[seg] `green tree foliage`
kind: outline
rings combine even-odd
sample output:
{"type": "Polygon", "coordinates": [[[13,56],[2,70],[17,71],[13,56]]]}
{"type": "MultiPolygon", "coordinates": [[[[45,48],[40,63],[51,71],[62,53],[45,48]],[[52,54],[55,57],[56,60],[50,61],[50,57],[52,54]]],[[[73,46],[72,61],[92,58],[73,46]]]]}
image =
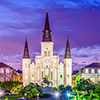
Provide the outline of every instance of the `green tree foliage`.
{"type": "Polygon", "coordinates": [[[40,98],[43,94],[43,90],[39,87],[38,88],[35,84],[31,83],[30,84],[24,87],[19,91],[19,95],[23,97],[30,98],[30,99],[33,98],[37,97],[37,92],[39,92],[39,94],[40,98]]]}
{"type": "Polygon", "coordinates": [[[100,83],[98,83],[98,84],[95,88],[95,93],[97,93],[100,97],[100,83]]]}
{"type": "Polygon", "coordinates": [[[7,82],[2,82],[2,88],[3,88],[11,92],[12,93],[16,93],[21,89],[22,85],[22,83],[18,81],[5,81],[7,82]]]}
{"type": "Polygon", "coordinates": [[[79,79],[81,80],[77,82],[77,86],[75,87],[73,87],[80,91],[87,91],[89,94],[90,90],[95,90],[95,84],[94,83],[90,81],[90,79],[85,80],[84,77],[83,79],[79,79]]]}
{"type": "Polygon", "coordinates": [[[64,85],[59,85],[58,89],[61,93],[64,89],[64,85]]]}

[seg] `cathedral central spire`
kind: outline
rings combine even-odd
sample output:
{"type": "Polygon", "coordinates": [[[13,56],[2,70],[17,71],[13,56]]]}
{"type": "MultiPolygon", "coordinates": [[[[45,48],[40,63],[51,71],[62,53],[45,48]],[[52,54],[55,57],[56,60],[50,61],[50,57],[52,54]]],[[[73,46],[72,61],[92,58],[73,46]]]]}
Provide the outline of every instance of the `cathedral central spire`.
{"type": "Polygon", "coordinates": [[[63,58],[71,58],[70,50],[69,41],[68,35],[67,37],[67,42],[66,46],[65,57],[63,58]]]}
{"type": "Polygon", "coordinates": [[[25,45],[23,58],[30,58],[29,53],[28,47],[27,38],[25,41],[25,45]]]}
{"type": "Polygon", "coordinates": [[[41,41],[52,41],[51,36],[51,32],[49,23],[48,10],[46,10],[46,15],[44,28],[43,33],[43,40],[41,41]]]}

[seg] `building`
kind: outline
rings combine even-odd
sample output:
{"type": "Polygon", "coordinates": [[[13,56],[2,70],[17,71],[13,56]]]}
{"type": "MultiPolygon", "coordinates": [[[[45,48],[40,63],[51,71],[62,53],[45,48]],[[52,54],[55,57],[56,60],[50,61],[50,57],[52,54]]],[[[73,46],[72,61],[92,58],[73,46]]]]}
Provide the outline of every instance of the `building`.
{"type": "Polygon", "coordinates": [[[80,70],[73,71],[72,78],[72,87],[74,87],[80,79],[84,78],[85,79],[90,79],[93,83],[98,84],[100,81],[100,63],[94,63],[90,64],[86,66],[85,67],[80,69],[80,70]]]}
{"type": "Polygon", "coordinates": [[[100,63],[93,63],[81,69],[82,71],[82,78],[86,79],[90,78],[89,79],[96,84],[99,82],[100,82],[100,63]]]}
{"type": "Polygon", "coordinates": [[[11,67],[6,64],[2,62],[0,62],[0,82],[11,81],[20,81],[21,83],[22,79],[19,77],[22,77],[22,74],[17,71],[11,67]],[[15,79],[15,77],[16,77],[16,78],[15,79]]]}
{"type": "Polygon", "coordinates": [[[35,64],[33,61],[31,64],[31,60],[29,55],[28,44],[27,39],[25,40],[25,44],[24,53],[22,61],[23,81],[23,85],[25,86],[29,84],[30,82],[37,83],[40,85],[41,85],[41,81],[42,83],[44,77],[48,77],[49,81],[51,81],[52,82],[54,86],[58,86],[62,84],[66,85],[70,85],[71,87],[72,83],[72,60],[70,52],[69,39],[67,38],[66,50],[65,51],[64,63],[60,62],[59,61],[59,57],[58,55],[56,56],[53,55],[53,48],[54,42],[52,40],[52,33],[50,29],[48,13],[48,11],[46,11],[45,26],[44,24],[43,37],[41,43],[41,54],[40,56],[36,56],[35,59],[35,64]]]}

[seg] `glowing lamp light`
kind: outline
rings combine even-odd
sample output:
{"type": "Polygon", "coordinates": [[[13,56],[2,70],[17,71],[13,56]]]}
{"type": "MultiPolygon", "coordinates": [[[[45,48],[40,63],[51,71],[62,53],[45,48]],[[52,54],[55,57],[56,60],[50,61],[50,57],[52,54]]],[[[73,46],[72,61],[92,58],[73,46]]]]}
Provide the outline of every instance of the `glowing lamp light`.
{"type": "Polygon", "coordinates": [[[68,92],[67,96],[69,97],[70,95],[68,92]]]}
{"type": "Polygon", "coordinates": [[[59,96],[59,92],[56,92],[55,95],[57,98],[59,96]]]}

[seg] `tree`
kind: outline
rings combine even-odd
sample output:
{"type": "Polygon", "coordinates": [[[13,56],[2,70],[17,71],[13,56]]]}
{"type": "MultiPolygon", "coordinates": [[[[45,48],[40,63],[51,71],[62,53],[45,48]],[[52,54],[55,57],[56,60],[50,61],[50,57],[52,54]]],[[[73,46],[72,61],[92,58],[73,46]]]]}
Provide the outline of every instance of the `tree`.
{"type": "Polygon", "coordinates": [[[96,86],[95,90],[95,94],[96,92],[100,97],[100,83],[96,86]]]}
{"type": "Polygon", "coordinates": [[[59,90],[61,93],[64,89],[64,85],[59,85],[58,90],[59,88],[59,90]]]}
{"type": "Polygon", "coordinates": [[[80,94],[79,91],[76,89],[75,88],[76,94],[77,95],[72,95],[71,93],[70,97],[74,97],[74,98],[70,100],[89,100],[84,97],[84,96],[88,94],[89,93],[84,92],[86,93],[80,94]]]}
{"type": "Polygon", "coordinates": [[[90,90],[95,90],[95,84],[94,83],[90,81],[90,79],[85,80],[83,77],[82,79],[79,79],[81,80],[77,82],[77,86],[75,88],[80,91],[88,91],[86,92],[90,93],[90,90]]]}
{"type": "Polygon", "coordinates": [[[39,94],[40,98],[43,94],[43,90],[39,87],[38,88],[35,84],[31,83],[30,84],[24,87],[19,91],[19,95],[23,97],[29,98],[29,99],[33,98],[33,99],[37,97],[37,92],[39,92],[39,94]]]}
{"type": "Polygon", "coordinates": [[[16,81],[4,81],[6,82],[2,82],[2,88],[3,88],[11,92],[12,93],[18,93],[18,92],[22,87],[22,82],[16,81]]]}

